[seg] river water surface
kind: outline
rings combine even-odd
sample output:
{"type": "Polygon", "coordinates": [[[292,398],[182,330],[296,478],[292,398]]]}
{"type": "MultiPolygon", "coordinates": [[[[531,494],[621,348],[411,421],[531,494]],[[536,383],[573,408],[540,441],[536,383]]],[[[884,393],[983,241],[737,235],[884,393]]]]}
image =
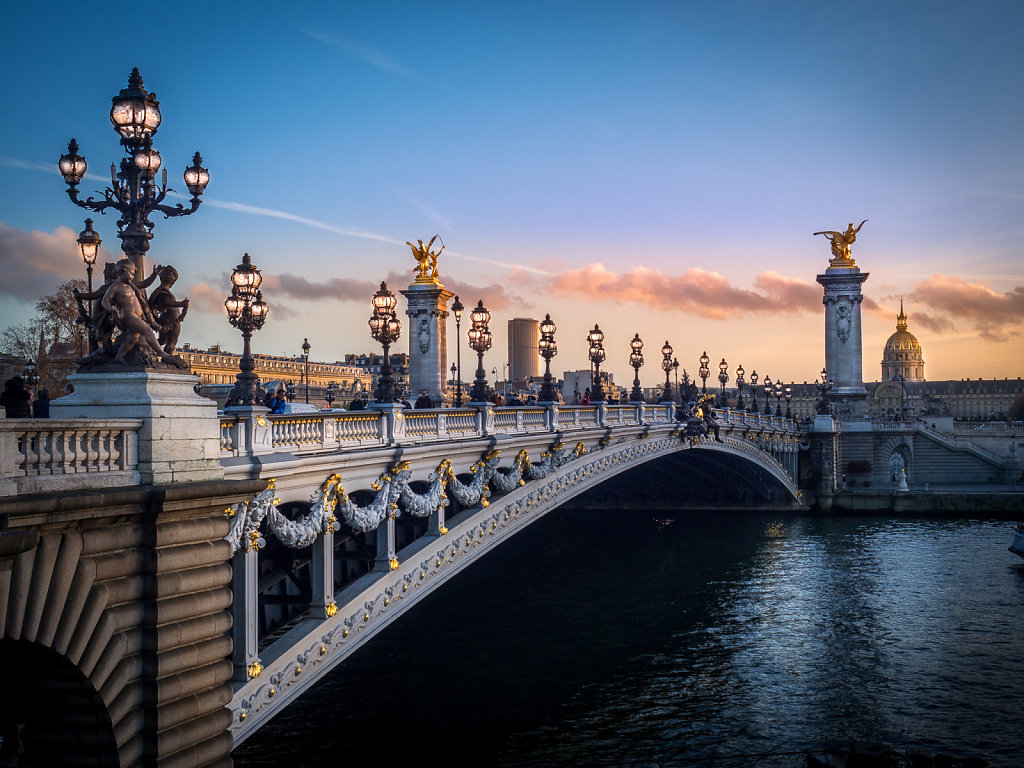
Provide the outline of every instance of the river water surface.
{"type": "Polygon", "coordinates": [[[400,618],[235,751],[236,766],[333,766],[346,764],[524,766],[803,766],[803,751],[859,739],[892,743],[900,747],[985,757],[993,767],[1018,768],[1024,761],[1024,561],[1008,552],[1013,522],[977,520],[795,517],[768,513],[681,512],[674,515],[631,512],[567,510],[551,513],[466,570],[400,618]]]}

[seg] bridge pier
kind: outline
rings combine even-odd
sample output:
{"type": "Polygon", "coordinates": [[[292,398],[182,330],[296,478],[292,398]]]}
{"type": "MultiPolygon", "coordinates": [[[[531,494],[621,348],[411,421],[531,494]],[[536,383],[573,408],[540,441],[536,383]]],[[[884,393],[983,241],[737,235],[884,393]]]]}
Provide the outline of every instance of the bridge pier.
{"type": "Polygon", "coordinates": [[[23,765],[190,766],[230,766],[231,684],[231,546],[224,538],[231,526],[224,507],[249,497],[266,483],[247,481],[211,481],[163,486],[115,488],[74,493],[29,495],[0,499],[0,513],[7,516],[12,533],[36,533],[38,544],[0,560],[0,664],[13,688],[0,707],[0,725],[10,747],[23,750],[23,765]]]}

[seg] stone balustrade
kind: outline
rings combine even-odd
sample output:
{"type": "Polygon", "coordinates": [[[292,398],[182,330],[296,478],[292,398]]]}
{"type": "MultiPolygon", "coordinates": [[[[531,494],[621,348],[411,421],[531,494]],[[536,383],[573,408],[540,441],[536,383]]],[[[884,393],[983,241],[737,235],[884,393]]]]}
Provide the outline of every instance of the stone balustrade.
{"type": "Polygon", "coordinates": [[[139,484],[138,457],[138,434],[143,422],[139,419],[0,419],[0,495],[15,495],[45,491],[66,491],[139,484]]]}

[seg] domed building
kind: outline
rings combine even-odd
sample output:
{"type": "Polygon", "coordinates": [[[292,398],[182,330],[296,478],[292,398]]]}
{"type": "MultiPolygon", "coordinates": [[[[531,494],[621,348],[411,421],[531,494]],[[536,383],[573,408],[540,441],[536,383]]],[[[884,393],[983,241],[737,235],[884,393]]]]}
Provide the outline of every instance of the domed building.
{"type": "Polygon", "coordinates": [[[921,346],[916,337],[908,331],[907,317],[903,310],[902,300],[897,322],[896,333],[891,335],[885,345],[881,364],[882,368],[881,382],[892,381],[899,378],[907,382],[925,381],[923,355],[921,346]]]}

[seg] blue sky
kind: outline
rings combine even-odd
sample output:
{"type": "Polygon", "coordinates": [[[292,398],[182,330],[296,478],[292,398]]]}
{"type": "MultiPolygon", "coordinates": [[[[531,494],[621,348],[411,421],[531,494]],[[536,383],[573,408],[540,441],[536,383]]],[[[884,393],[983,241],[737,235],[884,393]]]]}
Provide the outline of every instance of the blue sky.
{"type": "MultiPolygon", "coordinates": [[[[383,278],[396,290],[411,281],[414,262],[404,241],[442,236],[441,279],[470,305],[480,298],[493,310],[495,339],[487,370],[505,361],[505,320],[550,312],[560,329],[555,371],[587,367],[585,333],[597,321],[606,332],[607,364],[622,384],[630,379],[628,341],[637,330],[648,344],[644,384],[660,380],[657,350],[667,337],[691,374],[701,353],[787,380],[811,380],[823,363],[821,293],[813,278],[827,266],[828,244],[810,233],[868,219],[853,250],[860,267],[872,274],[866,284],[864,378],[877,379],[882,348],[903,295],[932,379],[1021,375],[1024,298],[1024,150],[1021,137],[1024,7],[1017,2],[715,3],[255,3],[126,8],[116,3],[21,5],[4,11],[9,43],[0,53],[7,118],[0,126],[0,255],[9,266],[0,282],[0,326],[15,321],[46,287],[83,271],[73,241],[87,214],[69,202],[54,164],[74,136],[96,179],[82,182],[83,193],[97,190],[120,149],[108,118],[110,101],[135,65],[161,102],[164,120],[155,139],[174,188],[197,148],[212,174],[205,205],[191,217],[156,221],[151,257],[179,268],[179,292],[193,300],[181,339],[240,350],[240,337],[223,316],[228,274],[246,250],[267,276],[268,323],[253,341],[257,351],[295,355],[307,335],[318,360],[374,349],[366,324],[373,287],[383,278]]],[[[93,216],[105,247],[117,249],[115,216],[93,216]]]]}

